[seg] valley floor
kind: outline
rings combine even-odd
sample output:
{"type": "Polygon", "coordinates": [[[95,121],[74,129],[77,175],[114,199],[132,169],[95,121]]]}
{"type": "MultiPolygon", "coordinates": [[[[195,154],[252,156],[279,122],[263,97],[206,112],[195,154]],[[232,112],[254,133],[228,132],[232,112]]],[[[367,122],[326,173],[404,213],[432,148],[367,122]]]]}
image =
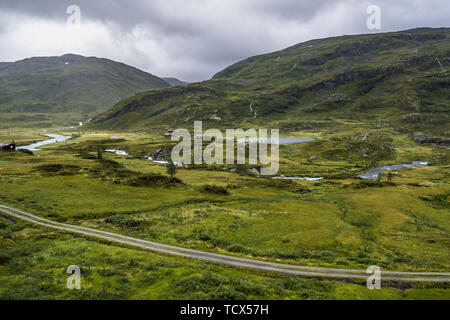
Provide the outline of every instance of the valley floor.
{"type": "MultiPolygon", "coordinates": [[[[396,150],[395,158],[380,161],[378,165],[405,163],[418,160],[431,162],[431,166],[398,170],[390,177],[383,173],[378,180],[366,181],[355,177],[368,169],[349,160],[326,157],[330,136],[325,132],[292,132],[292,136],[315,136],[318,141],[281,147],[280,174],[302,177],[324,177],[316,181],[289,181],[253,176],[244,171],[233,172],[224,166],[179,168],[176,177],[182,181],[176,183],[167,178],[165,166],[142,158],[157,149],[171,145],[158,134],[84,131],[80,136],[77,132],[57,132],[75,136],[65,142],[47,146],[31,155],[23,152],[0,153],[0,203],[57,221],[104,230],[156,242],[247,258],[309,266],[364,269],[371,265],[378,265],[384,270],[450,272],[449,221],[449,182],[448,149],[441,146],[417,145],[407,134],[391,134],[396,150]],[[103,152],[99,160],[96,149],[126,150],[129,156],[103,152]]],[[[17,220],[15,224],[3,219],[0,223],[0,298],[141,299],[410,299],[450,299],[448,284],[386,282],[382,290],[367,290],[364,281],[353,280],[348,282],[282,276],[220,266],[197,261],[160,255],[40,227],[17,220]],[[70,265],[79,265],[82,269],[83,290],[76,292],[65,289],[66,269],[70,265]]],[[[42,132],[14,131],[14,140],[22,145],[45,139],[42,132]]],[[[0,136],[9,136],[12,132],[0,132],[0,136]]]]}

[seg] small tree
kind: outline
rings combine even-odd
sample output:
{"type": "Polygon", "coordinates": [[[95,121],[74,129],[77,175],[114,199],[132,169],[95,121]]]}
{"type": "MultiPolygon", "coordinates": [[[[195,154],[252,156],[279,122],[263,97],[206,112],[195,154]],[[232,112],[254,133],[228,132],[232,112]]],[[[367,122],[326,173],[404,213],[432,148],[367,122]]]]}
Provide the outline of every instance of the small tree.
{"type": "Polygon", "coordinates": [[[386,180],[389,182],[391,182],[393,180],[394,176],[395,175],[391,172],[388,172],[386,176],[386,180]]]}
{"type": "Polygon", "coordinates": [[[97,148],[97,159],[103,159],[103,154],[102,156],[103,151],[101,147],[99,145],[97,148]]]}
{"type": "Polygon", "coordinates": [[[167,161],[168,162],[166,166],[167,170],[167,172],[173,179],[176,174],[177,170],[177,169],[176,165],[174,163],[170,157],[169,157],[167,161]]]}

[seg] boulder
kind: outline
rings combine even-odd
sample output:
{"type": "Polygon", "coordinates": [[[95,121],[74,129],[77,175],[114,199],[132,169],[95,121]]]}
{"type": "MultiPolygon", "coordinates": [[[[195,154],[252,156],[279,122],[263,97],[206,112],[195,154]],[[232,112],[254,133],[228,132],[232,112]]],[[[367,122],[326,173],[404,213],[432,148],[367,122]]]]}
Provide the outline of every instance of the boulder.
{"type": "Polygon", "coordinates": [[[167,157],[169,157],[171,153],[171,150],[167,148],[162,148],[164,149],[158,149],[152,152],[149,157],[154,161],[165,161],[167,157]]]}
{"type": "Polygon", "coordinates": [[[412,114],[408,114],[404,116],[403,116],[402,120],[405,122],[410,123],[415,123],[424,121],[424,116],[418,113],[410,113],[412,114]]]}

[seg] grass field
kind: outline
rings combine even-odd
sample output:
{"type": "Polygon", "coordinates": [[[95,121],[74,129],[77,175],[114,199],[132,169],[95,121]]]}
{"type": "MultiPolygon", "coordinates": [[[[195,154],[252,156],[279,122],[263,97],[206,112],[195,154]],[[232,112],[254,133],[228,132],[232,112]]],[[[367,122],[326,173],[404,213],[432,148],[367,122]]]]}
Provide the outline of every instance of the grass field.
{"type": "MultiPolygon", "coordinates": [[[[317,136],[319,140],[302,144],[282,146],[280,152],[280,173],[287,175],[325,177],[319,181],[285,181],[224,170],[224,166],[179,168],[176,176],[182,183],[167,180],[165,166],[148,161],[141,156],[171,144],[156,134],[116,132],[74,132],[73,138],[63,143],[49,145],[31,155],[22,152],[0,153],[0,203],[56,220],[107,230],[149,240],[232,255],[305,265],[364,269],[371,265],[377,265],[386,270],[411,271],[448,271],[450,262],[449,221],[449,180],[448,151],[445,147],[418,145],[408,135],[394,134],[387,129],[385,134],[395,150],[388,155],[380,155],[375,142],[369,146],[379,165],[410,162],[414,160],[431,161],[430,167],[399,170],[389,177],[384,173],[375,181],[364,181],[354,177],[367,169],[367,163],[356,157],[336,158],[343,146],[348,146],[346,138],[330,132],[293,132],[292,136],[317,136]],[[131,156],[123,156],[105,152],[99,160],[96,149],[125,149],[131,156]],[[151,180],[141,180],[144,175],[151,180]]],[[[416,284],[370,291],[363,284],[275,277],[242,270],[237,270],[110,245],[20,223],[14,226],[1,222],[0,298],[177,298],[265,298],[269,299],[414,298],[450,298],[448,286],[416,284]],[[79,264],[86,273],[85,289],[78,293],[69,292],[64,286],[65,266],[79,264]]],[[[1,138],[12,135],[19,144],[45,139],[43,133],[23,129],[19,131],[0,131],[1,138]]],[[[348,134],[357,134],[358,130],[347,130],[348,134]]]]}

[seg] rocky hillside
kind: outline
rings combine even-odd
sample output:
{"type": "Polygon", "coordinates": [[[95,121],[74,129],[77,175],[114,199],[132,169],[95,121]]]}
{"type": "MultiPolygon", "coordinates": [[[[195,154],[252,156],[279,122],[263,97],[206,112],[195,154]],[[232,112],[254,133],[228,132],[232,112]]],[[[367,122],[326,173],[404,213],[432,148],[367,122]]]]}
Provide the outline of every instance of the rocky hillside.
{"type": "Polygon", "coordinates": [[[308,41],[280,51],[249,58],[233,65],[218,73],[210,80],[181,87],[174,87],[141,93],[121,101],[110,110],[94,119],[93,126],[106,129],[142,129],[165,125],[189,126],[195,120],[202,120],[212,127],[247,125],[265,125],[272,123],[291,129],[301,127],[305,122],[350,120],[356,122],[373,121],[388,122],[402,130],[424,131],[443,136],[449,136],[450,95],[448,90],[449,82],[450,53],[449,28],[431,29],[426,28],[392,33],[348,36],[308,41]]]}

